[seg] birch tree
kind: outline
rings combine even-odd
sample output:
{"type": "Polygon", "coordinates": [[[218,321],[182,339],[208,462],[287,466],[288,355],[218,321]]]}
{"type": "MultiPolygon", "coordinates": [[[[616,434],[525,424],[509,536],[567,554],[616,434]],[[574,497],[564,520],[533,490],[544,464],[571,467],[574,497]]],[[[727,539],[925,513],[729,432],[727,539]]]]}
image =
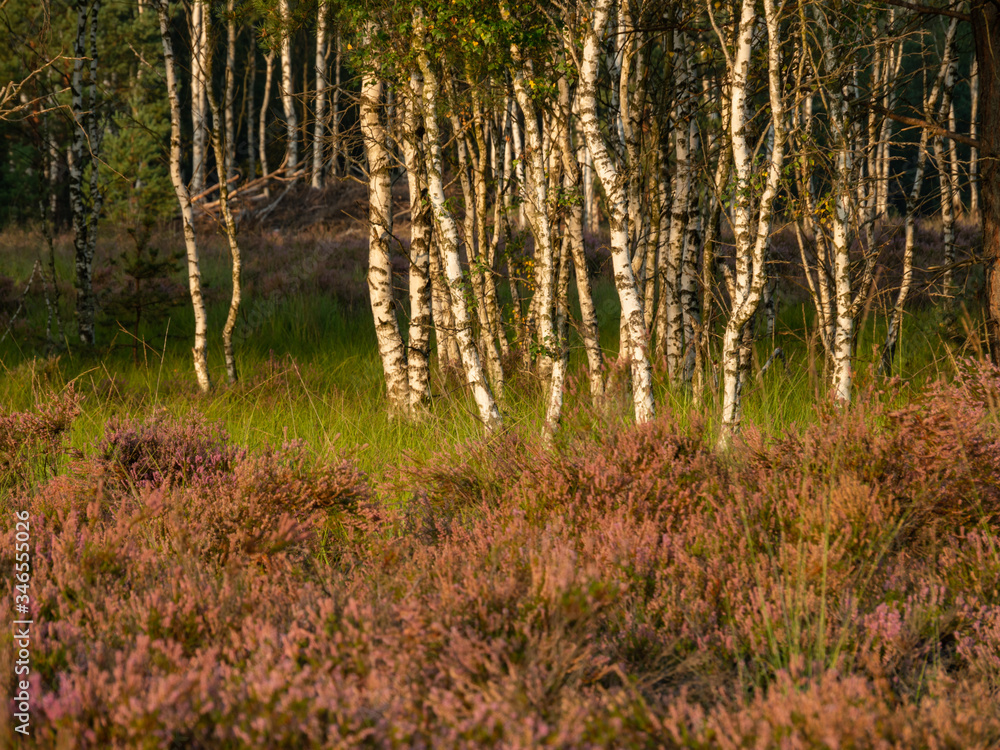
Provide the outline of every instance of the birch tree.
{"type": "Polygon", "coordinates": [[[208,131],[208,111],[205,86],[206,57],[209,52],[209,29],[211,9],[206,0],[193,0],[190,11],[189,32],[192,46],[190,64],[192,140],[192,165],[191,194],[196,195],[204,192],[207,161],[208,131]]]}
{"type": "Polygon", "coordinates": [[[614,4],[613,0],[597,0],[583,25],[583,43],[580,58],[578,91],[581,127],[597,173],[606,194],[611,236],[611,249],[615,283],[625,324],[623,331],[628,339],[621,344],[628,346],[635,416],[637,423],[649,422],[655,417],[649,347],[643,307],[629,255],[629,218],[627,202],[627,175],[616,163],[615,156],[604,139],[597,111],[597,95],[602,41],[614,4]]]}
{"type": "Polygon", "coordinates": [[[471,321],[465,296],[466,282],[460,262],[458,229],[453,216],[447,206],[444,191],[441,139],[437,118],[440,89],[436,72],[432,67],[426,46],[426,21],[422,8],[418,7],[414,12],[413,20],[414,46],[418,63],[423,79],[423,116],[428,148],[426,163],[427,171],[428,193],[436,225],[442,262],[449,287],[449,294],[457,342],[466,378],[478,408],[481,420],[488,432],[498,429],[503,423],[493,394],[482,367],[480,355],[474,341],[471,321]]]}
{"type": "Polygon", "coordinates": [[[298,119],[295,106],[292,55],[291,15],[288,0],[278,0],[278,8],[281,25],[280,58],[281,66],[281,83],[280,92],[283,108],[286,130],[286,164],[288,175],[295,175],[298,169],[299,152],[298,147],[298,119]]]}
{"type": "Polygon", "coordinates": [[[194,214],[187,186],[183,179],[181,168],[181,106],[168,11],[168,0],[157,0],[156,6],[159,22],[164,59],[164,73],[171,114],[170,153],[170,175],[180,208],[186,249],[189,287],[194,314],[195,325],[193,359],[196,379],[201,392],[209,392],[211,385],[207,362],[207,316],[202,290],[200,263],[194,223],[194,214]]]}
{"type": "MultiPolygon", "coordinates": [[[[764,263],[771,227],[773,203],[779,189],[786,140],[785,99],[781,75],[781,28],[774,0],[764,0],[766,30],[767,86],[774,141],[766,167],[763,189],[756,188],[752,149],[748,140],[749,100],[748,95],[756,18],[754,0],[742,0],[733,51],[725,53],[730,83],[730,135],[736,184],[732,199],[736,268],[732,306],[724,333],[722,354],[723,376],[723,400],[722,423],[719,441],[720,447],[727,448],[733,435],[739,428],[742,414],[739,357],[740,340],[743,328],[756,312],[766,278],[764,263]]],[[[727,48],[727,39],[717,31],[722,46],[727,48]]]]}
{"type": "MultiPolygon", "coordinates": [[[[363,74],[359,107],[362,135],[368,164],[369,202],[369,260],[367,278],[371,304],[391,415],[404,413],[409,409],[408,376],[405,347],[398,326],[392,292],[392,267],[390,261],[390,239],[392,235],[392,209],[390,147],[380,113],[383,108],[384,85],[374,66],[367,66],[363,74]]],[[[365,32],[366,42],[370,42],[373,31],[370,23],[365,32]]]]}
{"type": "Polygon", "coordinates": [[[77,294],[77,316],[79,340],[86,345],[93,345],[96,339],[95,326],[96,301],[93,289],[93,262],[96,246],[98,220],[102,209],[103,195],[99,181],[98,167],[102,133],[97,112],[98,22],[101,5],[100,0],[76,0],[75,6],[77,19],[71,87],[72,95],[71,106],[74,124],[70,169],[70,196],[72,216],[77,294]],[[84,65],[88,62],[88,80],[84,82],[84,65]],[[89,179],[85,180],[89,165],[89,179]]]}
{"type": "MultiPolygon", "coordinates": [[[[929,130],[921,128],[916,167],[911,190],[907,192],[904,225],[904,251],[900,286],[889,322],[886,337],[881,356],[880,365],[883,374],[890,375],[902,325],[904,308],[912,283],[914,250],[916,243],[916,223],[928,154],[929,130]]],[[[951,57],[954,51],[953,41],[957,28],[957,20],[953,19],[946,34],[945,49],[940,66],[931,89],[923,91],[923,110],[925,117],[938,110],[938,103],[948,85],[948,72],[951,66],[951,57]]]]}
{"type": "Polygon", "coordinates": [[[327,57],[327,25],[329,10],[329,3],[325,0],[319,0],[317,9],[316,46],[315,63],[315,83],[316,87],[315,104],[315,117],[313,133],[311,178],[312,188],[321,188],[323,184],[324,158],[324,140],[326,116],[326,102],[328,89],[326,77],[327,57]]]}
{"type": "Polygon", "coordinates": [[[401,130],[403,135],[401,141],[408,181],[410,210],[410,254],[409,283],[410,317],[408,332],[407,363],[410,411],[415,414],[430,401],[430,335],[432,326],[430,245],[432,232],[430,206],[427,197],[426,147],[422,133],[421,117],[422,81],[416,71],[410,71],[403,99],[401,130]]]}
{"type": "MultiPolygon", "coordinates": [[[[223,227],[231,257],[231,299],[222,333],[223,349],[228,383],[235,384],[238,378],[233,339],[242,297],[242,255],[237,236],[237,229],[229,201],[229,172],[232,161],[228,138],[235,135],[230,107],[227,115],[223,114],[213,89],[212,64],[213,57],[211,48],[206,56],[207,71],[205,91],[212,116],[211,137],[217,172],[219,192],[219,203],[223,220],[223,227]]],[[[230,66],[235,61],[235,52],[227,46],[226,67],[224,73],[226,99],[232,96],[231,85],[233,72],[230,66]]],[[[230,15],[227,20],[228,40],[234,43],[234,21],[230,15]]]]}

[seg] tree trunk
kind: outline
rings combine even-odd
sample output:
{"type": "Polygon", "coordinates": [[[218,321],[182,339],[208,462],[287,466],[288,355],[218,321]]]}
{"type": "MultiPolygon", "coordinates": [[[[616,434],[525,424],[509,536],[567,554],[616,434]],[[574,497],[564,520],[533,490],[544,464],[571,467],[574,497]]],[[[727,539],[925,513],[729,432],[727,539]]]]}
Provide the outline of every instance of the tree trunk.
{"type": "MultiPolygon", "coordinates": [[[[225,121],[225,139],[224,170],[227,176],[234,174],[235,164],[236,136],[236,121],[234,109],[235,97],[236,37],[237,39],[234,0],[227,0],[226,13],[227,42],[226,53],[224,117],[225,121]]],[[[210,75],[206,85],[212,86],[210,75]]],[[[213,117],[217,116],[213,111],[213,117]]]]}
{"type": "Polygon", "coordinates": [[[722,356],[724,373],[722,427],[719,440],[720,447],[726,448],[739,427],[742,415],[739,351],[742,328],[756,312],[765,280],[764,261],[770,230],[772,206],[780,183],[786,135],[782,91],[779,21],[773,0],[764,0],[767,36],[768,86],[774,140],[765,183],[759,202],[753,200],[753,158],[746,131],[748,121],[747,90],[756,13],[754,0],[743,0],[735,50],[729,66],[731,85],[730,130],[736,181],[733,203],[735,249],[737,272],[731,311],[724,335],[722,356]],[[754,202],[759,206],[754,217],[754,202]]]}
{"type": "Polygon", "coordinates": [[[157,8],[165,65],[165,77],[171,113],[170,158],[170,175],[181,211],[187,256],[189,286],[195,319],[195,332],[193,352],[194,367],[198,386],[202,392],[208,392],[211,386],[207,363],[207,318],[201,283],[200,268],[192,207],[189,194],[181,173],[181,110],[168,15],[168,0],[159,0],[157,8]]]}
{"type": "Polygon", "coordinates": [[[420,128],[419,110],[422,93],[420,79],[414,71],[410,76],[409,87],[404,101],[403,136],[401,142],[407,173],[409,193],[411,228],[409,282],[410,316],[408,331],[408,377],[410,408],[413,415],[430,401],[429,345],[431,326],[431,275],[429,245],[431,230],[430,206],[427,200],[426,172],[423,139],[417,134],[420,128]]]}
{"type": "MultiPolygon", "coordinates": [[[[237,239],[237,230],[229,202],[229,155],[231,151],[227,140],[231,132],[232,112],[223,117],[213,89],[213,79],[211,75],[212,53],[210,49],[206,57],[207,70],[206,83],[206,93],[212,116],[212,144],[218,174],[219,188],[219,204],[223,219],[223,224],[231,257],[231,278],[232,288],[230,304],[222,334],[224,356],[228,383],[233,384],[239,381],[233,345],[233,337],[238,317],[242,291],[241,282],[242,254],[237,239]],[[226,129],[223,133],[223,121],[226,129]]],[[[230,94],[230,83],[234,75],[229,66],[236,56],[227,53],[225,77],[227,98],[230,94]]]]}
{"type": "Polygon", "coordinates": [[[208,29],[211,11],[207,0],[194,0],[191,10],[191,26],[190,30],[192,50],[191,59],[191,91],[192,145],[192,175],[190,187],[192,196],[202,193],[205,187],[208,137],[207,106],[205,87],[207,68],[205,57],[209,50],[208,43],[208,29]]]}
{"type": "Polygon", "coordinates": [[[423,113],[428,146],[427,170],[429,196],[438,230],[442,259],[450,290],[451,306],[462,363],[484,426],[489,433],[502,426],[502,420],[492,392],[484,374],[479,354],[472,335],[472,328],[465,297],[466,284],[460,261],[458,229],[446,203],[443,180],[443,156],[437,119],[438,83],[425,48],[425,24],[422,12],[419,8],[414,15],[414,33],[418,62],[424,77],[423,96],[423,113]]]}
{"type": "Polygon", "coordinates": [[[611,245],[616,287],[621,305],[621,313],[628,326],[629,345],[635,418],[638,423],[647,423],[655,417],[649,349],[643,308],[630,261],[628,242],[629,238],[628,213],[623,176],[613,161],[601,129],[597,109],[597,87],[602,40],[613,3],[612,0],[596,0],[592,23],[586,24],[579,83],[580,121],[597,172],[607,195],[611,232],[611,245]]]}
{"type": "Polygon", "coordinates": [[[246,178],[248,182],[256,177],[256,153],[254,131],[255,133],[254,122],[256,118],[256,111],[254,99],[256,76],[256,67],[257,53],[255,40],[252,40],[249,46],[249,71],[247,87],[245,93],[246,103],[248,167],[246,178]]]}
{"type": "Polygon", "coordinates": [[[600,345],[598,324],[586,260],[583,236],[584,218],[584,203],[581,199],[581,171],[572,143],[571,126],[573,122],[569,86],[565,76],[560,76],[558,83],[560,113],[562,118],[560,146],[563,164],[564,188],[570,197],[568,210],[565,222],[565,231],[574,267],[581,314],[580,334],[586,351],[590,381],[591,396],[595,405],[600,404],[604,396],[603,354],[600,345]]]}
{"type": "MultiPolygon", "coordinates": [[[[269,109],[270,98],[275,56],[275,52],[271,49],[266,57],[264,92],[260,110],[259,131],[259,151],[262,175],[266,177],[269,173],[267,150],[267,116],[269,109]]],[[[264,196],[270,197],[269,183],[265,178],[264,187],[264,196]]]]}
{"type": "MultiPolygon", "coordinates": [[[[979,149],[973,146],[970,150],[969,175],[970,191],[970,199],[969,210],[972,217],[978,217],[979,207],[979,184],[978,173],[979,149]]],[[[970,81],[971,112],[970,117],[970,136],[973,140],[977,139],[978,128],[979,86],[978,61],[973,59],[970,81]]]]}
{"type": "MultiPolygon", "coordinates": [[[[379,350],[385,377],[390,416],[396,416],[409,410],[408,373],[405,348],[399,330],[393,297],[389,241],[392,235],[392,211],[390,147],[380,117],[384,85],[370,69],[363,74],[359,108],[361,131],[368,163],[369,185],[369,266],[367,275],[370,298],[379,350]]],[[[371,28],[366,31],[366,36],[370,36],[371,28]]]]}
{"type": "Polygon", "coordinates": [[[331,132],[330,136],[331,144],[330,150],[331,158],[331,174],[336,177],[340,175],[339,163],[340,147],[340,102],[341,80],[342,44],[340,29],[336,31],[335,41],[334,84],[332,93],[331,112],[331,132]]]}
{"type": "Polygon", "coordinates": [[[328,5],[327,0],[320,0],[317,11],[315,70],[316,91],[315,116],[312,151],[312,163],[311,186],[316,189],[323,187],[323,168],[324,164],[323,153],[325,118],[325,111],[327,91],[326,70],[326,44],[328,5]]]}
{"type": "Polygon", "coordinates": [[[981,170],[981,185],[980,206],[983,236],[982,252],[985,269],[984,292],[988,335],[991,355],[994,364],[1000,365],[1000,8],[987,0],[972,0],[971,7],[973,34],[975,39],[977,68],[979,75],[979,119],[981,170]]]}
{"type": "MultiPolygon", "coordinates": [[[[298,121],[295,104],[292,62],[292,42],[290,30],[286,27],[282,32],[282,36],[280,48],[281,58],[281,96],[286,124],[287,141],[286,148],[286,162],[288,175],[293,175],[298,169],[298,121]]],[[[278,5],[280,16],[285,25],[291,21],[288,0],[279,0],[278,5]]]]}
{"type": "Polygon", "coordinates": [[[74,245],[77,298],[76,306],[79,337],[82,344],[92,346],[95,342],[95,315],[96,301],[93,290],[93,252],[96,229],[94,177],[97,173],[98,143],[89,144],[91,132],[96,130],[92,122],[96,117],[94,110],[96,105],[95,88],[96,81],[92,80],[88,92],[84,91],[84,62],[88,55],[88,23],[93,32],[90,37],[93,43],[89,51],[91,62],[90,75],[93,80],[96,75],[97,50],[96,45],[97,14],[99,2],[92,6],[85,0],[76,0],[77,32],[74,42],[74,64],[71,82],[72,94],[71,104],[74,123],[72,154],[70,166],[70,196],[74,245]],[[89,162],[91,169],[91,188],[89,196],[85,194],[84,183],[85,168],[89,162]],[[84,101],[86,92],[88,101],[84,101]]]}

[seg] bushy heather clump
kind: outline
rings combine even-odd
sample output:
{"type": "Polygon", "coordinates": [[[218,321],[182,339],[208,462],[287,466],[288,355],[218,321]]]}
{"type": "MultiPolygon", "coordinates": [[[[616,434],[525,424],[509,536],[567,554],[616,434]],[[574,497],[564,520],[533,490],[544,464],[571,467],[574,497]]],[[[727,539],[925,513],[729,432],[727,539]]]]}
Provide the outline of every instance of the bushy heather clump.
{"type": "Polygon", "coordinates": [[[194,414],[185,419],[175,419],[164,411],[158,411],[149,419],[144,421],[112,417],[105,426],[105,434],[97,449],[95,460],[97,466],[116,481],[139,488],[159,486],[165,484],[205,482],[211,476],[230,471],[242,452],[229,444],[228,436],[219,423],[211,423],[194,414]]]}
{"type": "Polygon", "coordinates": [[[80,399],[71,385],[60,394],[40,404],[33,411],[5,413],[0,409],[0,493],[25,485],[55,468],[55,462],[63,452],[65,436],[80,411],[80,399]]]}
{"type": "MultiPolygon", "coordinates": [[[[751,429],[727,456],[715,453],[702,425],[683,426],[667,412],[652,424],[568,437],[553,447],[516,433],[451,450],[408,470],[387,490],[414,498],[402,506],[381,504],[353,463],[341,457],[315,458],[297,443],[259,452],[232,451],[226,462],[188,461],[157,481],[108,481],[106,472],[71,471],[16,501],[33,512],[36,736],[42,747],[511,747],[994,747],[1000,745],[1000,534],[997,513],[996,371],[969,366],[956,384],[933,386],[902,408],[885,395],[769,441],[751,429]],[[340,520],[343,533],[329,535],[331,515],[340,520]]],[[[230,445],[223,432],[157,419],[112,430],[142,432],[153,423],[189,436],[190,445],[165,454],[189,456],[230,445]]],[[[11,567],[12,522],[0,519],[0,566],[11,567]]],[[[9,674],[10,635],[0,633],[0,674],[9,674]]],[[[79,461],[111,461],[102,452],[79,461]]]]}

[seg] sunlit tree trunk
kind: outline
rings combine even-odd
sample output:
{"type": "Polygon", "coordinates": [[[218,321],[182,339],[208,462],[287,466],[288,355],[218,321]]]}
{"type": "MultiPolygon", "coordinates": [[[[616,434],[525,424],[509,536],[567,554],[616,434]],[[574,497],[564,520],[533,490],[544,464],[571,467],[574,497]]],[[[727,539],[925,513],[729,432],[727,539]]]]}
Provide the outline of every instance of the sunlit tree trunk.
{"type": "MultiPolygon", "coordinates": [[[[501,315],[498,302],[494,276],[495,260],[495,244],[490,241],[487,230],[487,170],[489,158],[487,143],[489,125],[477,89],[474,85],[470,91],[472,102],[472,130],[474,135],[475,149],[470,142],[468,148],[472,163],[472,188],[475,203],[474,212],[479,281],[482,288],[483,315],[481,321],[487,341],[487,353],[495,392],[502,393],[504,386],[504,376],[501,359],[506,341],[501,326],[501,315]]],[[[494,223],[494,234],[499,230],[499,222],[494,223]]],[[[497,208],[501,203],[497,200],[497,208]]]]}
{"type": "MultiPolygon", "coordinates": [[[[262,175],[269,175],[269,170],[267,152],[267,117],[269,110],[274,64],[276,54],[272,49],[266,56],[264,92],[260,110],[259,127],[259,150],[262,175]]],[[[264,195],[269,197],[270,193],[267,181],[265,179],[264,190],[264,195]]]]}
{"type": "Polygon", "coordinates": [[[196,379],[201,392],[207,392],[211,387],[207,363],[207,317],[202,291],[199,257],[194,226],[194,216],[189,194],[181,173],[181,109],[168,14],[168,0],[158,0],[157,8],[165,65],[165,79],[171,114],[170,159],[170,175],[180,208],[187,255],[189,287],[194,314],[195,326],[193,356],[196,379]]]}
{"type": "MultiPolygon", "coordinates": [[[[367,278],[379,352],[384,372],[390,415],[396,416],[409,410],[408,375],[406,351],[398,326],[392,290],[392,268],[390,260],[390,239],[392,235],[392,211],[390,147],[380,113],[383,107],[383,84],[374,71],[366,70],[363,75],[359,103],[361,130],[368,164],[369,188],[369,262],[367,278]]],[[[365,36],[370,38],[372,31],[369,27],[365,36]]]]}
{"type": "Polygon", "coordinates": [[[410,76],[409,87],[404,100],[401,143],[408,179],[411,225],[409,283],[410,314],[407,356],[410,409],[415,414],[430,401],[430,373],[429,369],[431,318],[431,275],[429,246],[431,231],[430,205],[427,199],[426,172],[423,140],[418,134],[420,119],[419,112],[422,95],[422,84],[414,71],[410,76]]]}
{"type": "Polygon", "coordinates": [[[590,21],[585,25],[579,84],[580,124],[607,197],[611,234],[611,246],[616,288],[619,296],[621,312],[628,324],[629,348],[635,416],[637,423],[651,422],[655,415],[648,341],[643,308],[630,261],[628,244],[629,234],[625,177],[615,163],[603,136],[597,109],[597,87],[602,40],[614,0],[597,0],[590,21]]]}
{"type": "MultiPolygon", "coordinates": [[[[944,253],[944,268],[942,276],[942,292],[946,304],[950,304],[954,296],[954,275],[952,267],[955,261],[955,226],[956,210],[955,201],[957,189],[954,180],[952,157],[958,158],[953,140],[946,146],[941,135],[933,135],[933,143],[935,161],[938,171],[944,253]]],[[[954,22],[949,29],[945,45],[944,60],[943,64],[946,68],[940,106],[934,119],[954,131],[954,126],[949,117],[952,110],[952,97],[955,83],[957,63],[955,45],[955,35],[952,29],[954,22]]]]}
{"type": "Polygon", "coordinates": [[[540,368],[545,377],[549,379],[545,384],[547,390],[546,431],[550,434],[554,432],[561,417],[563,377],[558,372],[560,383],[552,381],[553,367],[559,366],[561,355],[553,320],[555,297],[555,264],[552,231],[549,216],[550,210],[542,132],[538,125],[538,114],[525,80],[526,65],[517,46],[511,44],[511,53],[515,66],[511,73],[515,95],[524,117],[525,153],[525,180],[523,192],[524,208],[535,242],[537,315],[539,338],[541,347],[540,368]]]}
{"type": "MultiPolygon", "coordinates": [[[[223,117],[217,98],[214,93],[211,73],[212,55],[210,48],[206,57],[206,94],[212,116],[212,143],[219,180],[219,204],[223,220],[223,224],[231,257],[231,280],[232,288],[230,304],[222,334],[224,356],[228,383],[235,384],[238,378],[233,342],[233,337],[238,317],[242,291],[241,276],[242,256],[237,237],[237,230],[229,201],[229,148],[227,140],[231,129],[232,113],[227,114],[228,119],[223,117]]],[[[227,53],[225,77],[226,85],[226,96],[230,95],[230,83],[234,75],[229,67],[235,56],[227,53]]]]}
{"type": "MultiPolygon", "coordinates": [[[[233,175],[235,167],[236,137],[236,119],[234,110],[235,98],[236,37],[237,38],[234,0],[227,0],[226,13],[227,44],[226,49],[226,67],[224,77],[225,89],[224,102],[225,140],[224,169],[227,175],[233,175]]],[[[210,75],[206,80],[207,85],[211,86],[210,75]]],[[[213,111],[213,117],[218,116],[213,111]]]]}
{"type": "Polygon", "coordinates": [[[599,236],[600,229],[598,208],[594,180],[593,159],[585,142],[580,145],[581,158],[585,224],[588,233],[595,237],[599,236]]]}
{"type": "Polygon", "coordinates": [[[492,335],[488,315],[485,291],[484,243],[478,241],[478,224],[482,212],[478,210],[477,189],[483,197],[485,206],[485,185],[480,183],[476,176],[477,168],[473,165],[477,157],[464,133],[465,128],[457,115],[458,107],[453,96],[449,102],[452,113],[450,118],[455,136],[458,173],[464,201],[463,221],[466,253],[470,270],[470,279],[479,327],[479,349],[484,355],[489,376],[495,392],[499,394],[503,386],[503,372],[496,340],[492,335]],[[473,179],[468,175],[472,166],[473,179]]]}
{"type": "Polygon", "coordinates": [[[317,9],[315,72],[316,89],[315,102],[315,117],[313,137],[312,152],[311,186],[316,189],[323,187],[324,147],[325,114],[327,91],[326,69],[328,0],[320,0],[317,9]]]}
{"type": "Polygon", "coordinates": [[[437,115],[439,85],[425,47],[425,23],[422,10],[418,9],[414,15],[414,39],[418,61],[424,79],[423,94],[423,113],[428,146],[427,162],[428,192],[439,236],[443,264],[450,290],[450,297],[457,341],[467,380],[480,413],[480,418],[488,432],[502,427],[502,420],[492,392],[485,376],[472,334],[472,327],[465,298],[466,283],[460,262],[458,230],[454,218],[446,204],[443,180],[443,159],[437,115]]]}
{"type": "MultiPolygon", "coordinates": [[[[784,158],[786,131],[781,73],[781,37],[777,12],[773,0],[764,0],[767,41],[768,89],[774,140],[764,185],[758,201],[753,200],[755,191],[752,147],[747,138],[748,110],[748,83],[754,36],[755,16],[754,0],[742,0],[734,51],[727,58],[731,85],[730,132],[736,181],[733,202],[736,273],[732,306],[723,341],[723,405],[720,447],[728,447],[733,434],[739,429],[742,413],[740,394],[739,357],[740,340],[744,326],[756,312],[765,280],[764,261],[769,237],[773,202],[778,190],[784,158]]],[[[725,48],[727,40],[719,39],[725,48]]]]}
{"type": "MultiPolygon", "coordinates": [[[[666,276],[661,279],[660,292],[663,296],[666,313],[665,327],[660,334],[664,343],[669,376],[672,382],[677,382],[681,379],[684,338],[683,306],[681,296],[681,275],[692,185],[691,174],[690,131],[691,125],[690,106],[686,92],[688,85],[688,72],[684,63],[680,61],[673,65],[674,74],[672,84],[675,90],[680,92],[674,111],[674,126],[672,134],[674,144],[675,168],[672,190],[669,236],[667,248],[666,276]]],[[[674,32],[675,55],[687,54],[684,33],[674,32]]]]}
{"type": "Polygon", "coordinates": [[[205,61],[209,50],[208,39],[211,10],[207,0],[194,0],[191,9],[190,31],[192,50],[190,65],[191,75],[192,161],[191,195],[203,193],[206,183],[206,174],[208,139],[208,110],[205,87],[207,66],[205,61]]]}
{"type": "MultiPolygon", "coordinates": [[[[281,88],[280,92],[283,105],[287,136],[286,151],[286,159],[287,173],[292,176],[298,169],[299,154],[298,143],[298,121],[295,104],[292,59],[292,42],[290,30],[284,27],[280,44],[281,66],[281,88]]],[[[288,0],[278,0],[278,6],[281,19],[286,26],[290,21],[290,12],[288,0]]]]}

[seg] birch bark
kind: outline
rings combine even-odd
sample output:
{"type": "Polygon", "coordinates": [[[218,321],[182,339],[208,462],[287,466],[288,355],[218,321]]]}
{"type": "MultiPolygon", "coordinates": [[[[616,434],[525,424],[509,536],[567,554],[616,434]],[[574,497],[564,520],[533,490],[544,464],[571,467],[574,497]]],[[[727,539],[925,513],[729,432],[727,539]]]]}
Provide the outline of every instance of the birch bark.
{"type": "Polygon", "coordinates": [[[316,93],[315,106],[315,117],[312,150],[311,187],[319,189],[323,186],[323,174],[324,166],[323,151],[326,110],[327,85],[326,74],[328,0],[320,0],[317,9],[315,72],[316,93]]]}
{"type": "MultiPolygon", "coordinates": [[[[765,280],[764,257],[769,237],[773,203],[780,183],[786,136],[781,68],[781,36],[778,16],[773,0],[764,0],[767,43],[768,88],[771,124],[774,129],[774,144],[768,164],[764,187],[759,196],[759,202],[754,200],[752,153],[747,138],[748,110],[748,84],[756,17],[754,0],[742,0],[735,47],[731,57],[726,53],[731,86],[730,129],[736,185],[733,202],[735,251],[737,270],[732,307],[723,338],[723,413],[719,444],[722,449],[728,447],[734,434],[739,428],[742,414],[739,372],[739,340],[744,326],[756,312],[765,280]],[[754,203],[759,206],[755,216],[754,203]]],[[[725,49],[727,40],[719,38],[725,49]]]]}
{"type": "Polygon", "coordinates": [[[638,423],[650,422],[655,416],[648,338],[645,326],[644,312],[630,261],[628,244],[629,234],[625,176],[615,164],[600,127],[597,110],[597,86],[602,40],[614,0],[596,0],[591,20],[585,25],[579,84],[580,122],[590,152],[607,197],[611,236],[612,260],[622,314],[628,325],[629,347],[635,417],[638,423]]]}
{"type": "Polygon", "coordinates": [[[280,47],[281,61],[281,88],[280,92],[283,105],[287,136],[286,151],[287,172],[290,176],[295,174],[298,169],[298,120],[295,106],[292,61],[292,43],[290,31],[287,27],[290,21],[290,12],[288,0],[278,0],[279,13],[283,23],[282,35],[280,47]]]}
{"type": "MultiPolygon", "coordinates": [[[[259,149],[261,168],[263,177],[269,175],[269,170],[267,152],[267,115],[269,110],[275,55],[274,51],[270,50],[266,56],[265,73],[265,84],[260,111],[259,128],[259,149]]],[[[270,197],[269,184],[265,179],[264,188],[264,196],[270,197]]]]}
{"type": "Polygon", "coordinates": [[[438,231],[443,264],[449,286],[451,305],[458,345],[467,380],[480,413],[480,418],[489,433],[502,426],[502,420],[492,392],[484,374],[479,354],[472,336],[472,328],[465,297],[466,284],[460,261],[458,229],[453,216],[446,205],[442,175],[443,171],[443,160],[437,114],[439,84],[426,50],[424,14],[418,6],[414,14],[414,44],[419,66],[423,75],[423,114],[428,146],[427,171],[429,197],[438,231]]]}
{"type": "MultiPolygon", "coordinates": [[[[237,237],[237,229],[229,202],[229,157],[230,151],[227,140],[231,131],[232,112],[223,118],[217,98],[214,94],[211,72],[212,54],[210,49],[206,55],[207,74],[206,79],[206,94],[212,116],[212,145],[218,172],[219,188],[219,203],[223,219],[223,224],[231,257],[231,300],[222,334],[224,356],[228,383],[234,384],[239,381],[233,345],[233,337],[238,317],[242,291],[241,278],[242,256],[237,237]]],[[[235,56],[227,53],[225,77],[226,85],[226,97],[230,95],[230,84],[233,74],[229,66],[235,56]]]]}
{"type": "Polygon", "coordinates": [[[208,140],[207,103],[205,93],[205,56],[208,51],[208,25],[210,21],[210,10],[206,0],[194,0],[191,9],[190,35],[192,44],[191,67],[191,78],[192,160],[191,194],[196,195],[204,192],[206,175],[206,161],[208,140]]]}
{"type": "Polygon", "coordinates": [[[195,232],[193,211],[188,190],[183,180],[181,169],[181,110],[175,61],[168,18],[168,0],[157,0],[157,9],[165,66],[165,77],[171,114],[170,159],[170,175],[180,208],[187,255],[188,278],[195,322],[193,360],[196,378],[199,388],[203,393],[209,391],[211,386],[207,362],[207,317],[202,291],[199,256],[195,232]]]}
{"type": "Polygon", "coordinates": [[[409,284],[410,314],[407,355],[408,367],[409,405],[413,414],[430,401],[429,347],[431,326],[431,286],[429,245],[431,230],[430,206],[427,197],[426,173],[423,139],[418,135],[420,117],[419,112],[423,88],[418,75],[412,71],[403,103],[403,137],[401,142],[407,173],[409,193],[411,226],[409,284]]]}
{"type": "MultiPolygon", "coordinates": [[[[383,83],[372,70],[366,70],[362,77],[359,111],[361,130],[368,164],[369,202],[369,264],[367,278],[379,352],[385,377],[390,416],[396,416],[409,410],[408,373],[405,347],[399,330],[393,298],[389,241],[392,235],[392,209],[390,148],[380,114],[383,104],[383,83]]],[[[365,31],[369,39],[372,31],[370,27],[365,31]]]]}
{"type": "Polygon", "coordinates": [[[569,204],[565,227],[566,239],[569,244],[569,254],[573,262],[578,296],[581,312],[580,333],[587,356],[591,395],[594,405],[600,404],[604,396],[603,354],[600,347],[598,323],[586,260],[583,236],[585,202],[582,198],[581,182],[583,178],[572,142],[571,125],[573,121],[569,83],[563,75],[558,81],[558,99],[562,121],[560,125],[560,145],[564,179],[564,188],[569,195],[569,204]]]}
{"type": "MultiPolygon", "coordinates": [[[[226,49],[226,67],[224,75],[225,88],[224,101],[225,139],[224,170],[227,175],[233,175],[235,166],[236,130],[236,121],[234,109],[235,97],[236,37],[237,39],[234,0],[227,0],[226,13],[227,44],[226,49]]],[[[211,86],[211,80],[209,75],[206,85],[211,86]]],[[[213,117],[218,116],[213,111],[213,117]]]]}

